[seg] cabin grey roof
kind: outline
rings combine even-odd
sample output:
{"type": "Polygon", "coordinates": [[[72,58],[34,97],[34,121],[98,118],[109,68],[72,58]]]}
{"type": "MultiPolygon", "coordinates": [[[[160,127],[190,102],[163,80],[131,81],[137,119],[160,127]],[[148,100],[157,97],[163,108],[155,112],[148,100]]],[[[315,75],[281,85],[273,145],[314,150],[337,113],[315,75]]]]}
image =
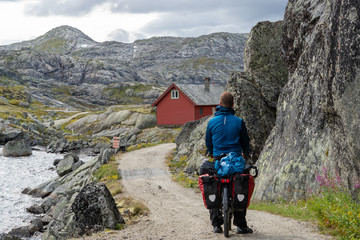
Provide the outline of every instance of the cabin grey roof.
{"type": "Polygon", "coordinates": [[[197,85],[193,84],[176,84],[177,87],[182,91],[197,105],[218,105],[219,103],[220,95],[224,92],[225,88],[225,87],[220,85],[210,84],[210,91],[206,91],[204,85],[204,84],[197,85]]]}

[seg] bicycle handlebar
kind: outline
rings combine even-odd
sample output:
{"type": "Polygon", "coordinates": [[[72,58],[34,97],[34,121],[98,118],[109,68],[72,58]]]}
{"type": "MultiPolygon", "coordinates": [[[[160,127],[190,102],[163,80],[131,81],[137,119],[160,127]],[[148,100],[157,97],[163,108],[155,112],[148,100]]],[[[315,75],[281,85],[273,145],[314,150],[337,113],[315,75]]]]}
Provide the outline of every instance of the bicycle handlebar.
{"type": "MultiPolygon", "coordinates": [[[[257,166],[252,165],[248,164],[247,164],[244,169],[243,172],[244,174],[248,174],[253,176],[255,179],[258,175],[258,170],[257,166]],[[255,175],[250,174],[250,169],[254,169],[255,171],[255,175]]],[[[215,173],[216,176],[220,179],[230,179],[234,177],[237,173],[233,174],[229,176],[227,176],[221,177],[215,173]]]]}

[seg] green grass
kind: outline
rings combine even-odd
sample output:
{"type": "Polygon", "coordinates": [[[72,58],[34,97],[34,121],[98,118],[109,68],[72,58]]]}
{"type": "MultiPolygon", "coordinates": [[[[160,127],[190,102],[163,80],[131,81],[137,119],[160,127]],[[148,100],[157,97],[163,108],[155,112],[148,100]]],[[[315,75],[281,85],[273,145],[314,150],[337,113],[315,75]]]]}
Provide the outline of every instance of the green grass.
{"type": "Polygon", "coordinates": [[[133,151],[148,147],[154,146],[158,144],[156,143],[140,143],[135,145],[131,145],[125,149],[128,151],[133,151]]]}
{"type": "Polygon", "coordinates": [[[128,151],[133,151],[148,147],[154,146],[165,143],[168,141],[164,141],[160,140],[162,141],[151,143],[153,142],[141,143],[133,145],[131,145],[125,149],[128,151]]]}
{"type": "Polygon", "coordinates": [[[356,185],[354,190],[355,194],[353,196],[348,188],[343,183],[343,182],[336,172],[335,176],[328,172],[327,168],[323,168],[322,174],[317,176],[317,180],[320,186],[320,191],[316,193],[313,193],[313,198],[308,201],[308,208],[313,212],[321,227],[328,230],[328,232],[342,239],[360,239],[360,185],[356,185]]]}
{"type": "Polygon", "coordinates": [[[317,180],[320,186],[320,190],[316,193],[312,193],[312,197],[307,200],[303,200],[293,203],[289,203],[284,201],[272,202],[262,202],[252,201],[248,209],[264,211],[303,221],[315,221],[323,232],[334,236],[339,239],[360,239],[360,185],[355,185],[355,194],[352,194],[344,185],[338,174],[332,175],[324,168],[322,174],[317,176],[317,180]]]}
{"type": "Polygon", "coordinates": [[[58,53],[66,49],[67,45],[67,40],[62,38],[53,38],[46,41],[40,45],[36,46],[36,48],[37,50],[46,51],[57,53],[58,53]]]}
{"type": "Polygon", "coordinates": [[[198,181],[197,177],[191,177],[183,173],[183,171],[178,172],[180,173],[175,173],[172,178],[173,178],[173,180],[177,182],[181,185],[186,188],[198,188],[198,181]]]}
{"type": "Polygon", "coordinates": [[[263,211],[283,216],[298,220],[304,221],[308,221],[313,219],[314,218],[314,214],[307,208],[309,204],[305,201],[299,201],[294,203],[284,202],[286,201],[270,202],[264,202],[256,201],[252,200],[249,205],[249,209],[254,210],[263,211]]]}
{"type": "Polygon", "coordinates": [[[146,114],[151,114],[156,115],[156,111],[155,108],[148,104],[139,104],[135,105],[115,105],[111,106],[112,111],[121,111],[128,110],[132,112],[136,112],[146,114]]]}
{"type": "Polygon", "coordinates": [[[23,86],[12,86],[4,87],[0,86],[0,96],[4,97],[10,101],[21,101],[25,102],[27,101],[26,96],[27,95],[25,91],[23,86]]]}
{"type": "MultiPolygon", "coordinates": [[[[9,86],[13,86],[19,84],[16,81],[5,76],[0,76],[0,85],[3,85],[9,87],[9,86]]],[[[12,59],[13,59],[13,57],[9,58],[12,59]]]]}
{"type": "Polygon", "coordinates": [[[137,84],[136,84],[132,86],[126,86],[114,87],[110,86],[103,90],[103,94],[108,96],[110,99],[117,100],[123,103],[126,103],[139,104],[143,102],[143,99],[136,96],[135,94],[138,93],[145,92],[151,89],[152,87],[147,85],[137,84]],[[132,89],[134,92],[132,96],[127,96],[124,92],[128,89],[132,89]]]}
{"type": "Polygon", "coordinates": [[[179,65],[173,67],[175,68],[186,69],[186,68],[203,69],[211,70],[216,69],[218,64],[221,64],[234,65],[234,63],[224,59],[218,59],[206,57],[199,57],[199,58],[187,60],[181,61],[183,62],[179,65]]]}
{"type": "Polygon", "coordinates": [[[123,187],[120,180],[121,180],[121,176],[118,170],[118,164],[115,160],[114,162],[115,157],[110,160],[108,164],[105,164],[101,166],[98,170],[96,170],[93,177],[96,182],[103,182],[109,190],[112,196],[115,196],[123,191],[123,187]]]}
{"type": "Polygon", "coordinates": [[[187,161],[187,156],[183,156],[178,160],[174,160],[173,156],[169,155],[167,158],[167,164],[169,168],[172,173],[172,179],[177,182],[181,185],[186,188],[198,188],[198,176],[190,176],[184,173],[183,171],[185,168],[187,164],[188,160],[187,161]]]}
{"type": "Polygon", "coordinates": [[[56,87],[52,87],[51,90],[53,93],[58,94],[69,96],[73,93],[71,92],[74,91],[74,87],[72,86],[68,86],[64,85],[62,86],[56,87]]]}
{"type": "Polygon", "coordinates": [[[184,169],[186,167],[187,163],[187,156],[182,156],[178,161],[174,160],[174,158],[169,159],[168,164],[170,171],[175,171],[179,169],[184,169]]]}
{"type": "Polygon", "coordinates": [[[118,171],[118,164],[115,162],[110,162],[107,164],[102,165],[99,169],[95,171],[94,176],[95,180],[98,182],[104,182],[113,180],[117,180],[121,179],[120,173],[118,171]]]}

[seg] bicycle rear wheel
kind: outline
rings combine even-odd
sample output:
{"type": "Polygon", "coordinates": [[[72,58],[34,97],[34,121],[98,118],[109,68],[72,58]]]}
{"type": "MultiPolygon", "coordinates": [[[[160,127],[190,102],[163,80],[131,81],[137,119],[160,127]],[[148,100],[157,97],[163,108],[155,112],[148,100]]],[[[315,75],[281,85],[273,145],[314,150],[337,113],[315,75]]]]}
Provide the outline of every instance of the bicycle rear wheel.
{"type": "Polygon", "coordinates": [[[229,237],[229,231],[231,227],[230,225],[231,223],[230,214],[229,198],[228,189],[229,191],[228,186],[224,186],[223,193],[223,206],[224,224],[224,235],[225,237],[229,237]]]}

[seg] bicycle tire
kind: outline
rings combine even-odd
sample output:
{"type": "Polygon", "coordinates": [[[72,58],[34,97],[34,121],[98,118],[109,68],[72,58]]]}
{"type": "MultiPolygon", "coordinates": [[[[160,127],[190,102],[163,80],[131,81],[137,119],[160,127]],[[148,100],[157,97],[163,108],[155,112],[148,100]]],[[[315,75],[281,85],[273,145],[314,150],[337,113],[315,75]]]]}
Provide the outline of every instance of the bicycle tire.
{"type": "Polygon", "coordinates": [[[228,186],[224,186],[223,193],[223,205],[224,223],[224,235],[225,237],[229,237],[230,224],[231,218],[230,220],[229,201],[228,186]]]}

